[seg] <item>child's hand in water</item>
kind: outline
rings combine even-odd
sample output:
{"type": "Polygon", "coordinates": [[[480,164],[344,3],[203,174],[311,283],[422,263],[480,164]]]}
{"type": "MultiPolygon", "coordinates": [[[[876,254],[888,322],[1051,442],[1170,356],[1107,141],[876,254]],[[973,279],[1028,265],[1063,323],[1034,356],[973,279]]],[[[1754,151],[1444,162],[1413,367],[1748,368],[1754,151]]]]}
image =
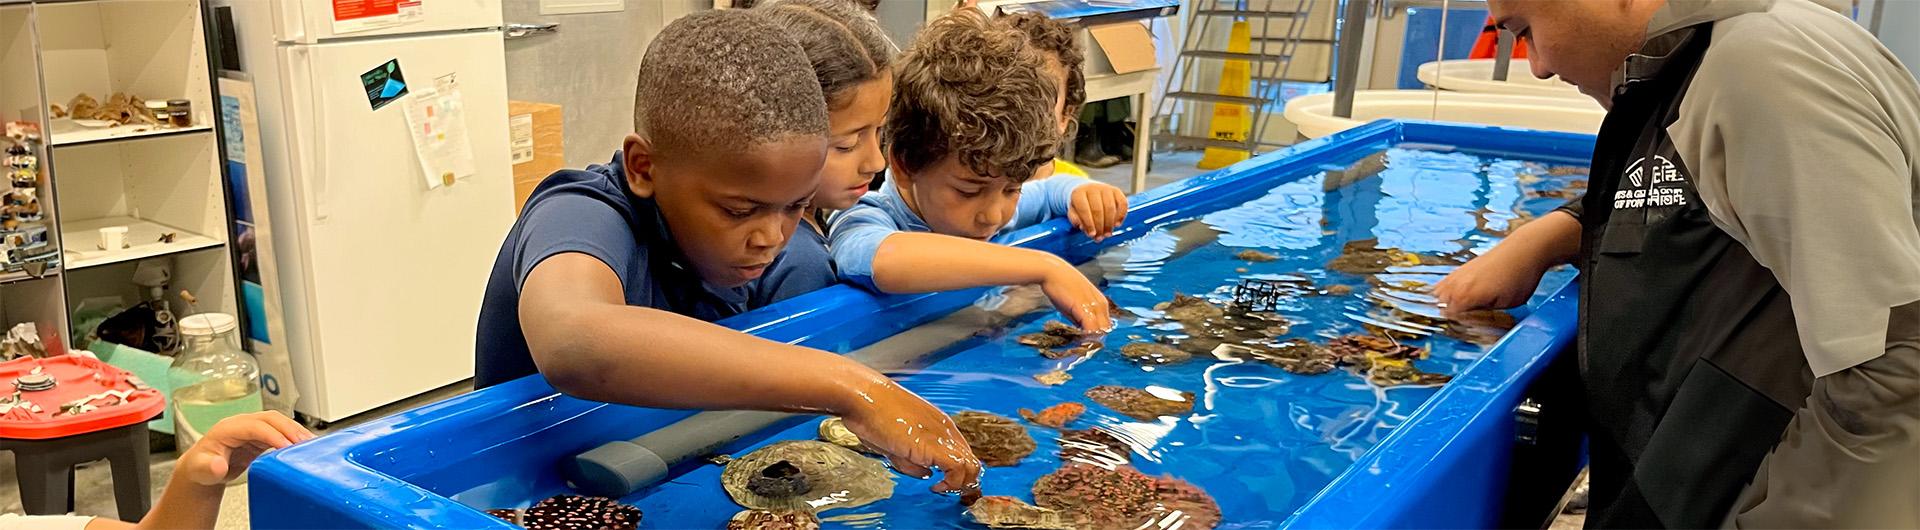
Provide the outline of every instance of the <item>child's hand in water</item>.
{"type": "Polygon", "coordinates": [[[1081,186],[1072,192],[1069,210],[1069,219],[1072,225],[1096,241],[1105,240],[1124,221],[1128,207],[1128,201],[1124,192],[1113,186],[1098,182],[1081,186]]]}
{"type": "Polygon", "coordinates": [[[1047,253],[1043,258],[1051,261],[1048,270],[1041,283],[1042,289],[1058,310],[1082,330],[1093,333],[1104,333],[1113,327],[1110,311],[1111,305],[1105,295],[1076,268],[1056,256],[1047,253]]]}
{"type": "Polygon", "coordinates": [[[896,470],[907,475],[924,478],[932,476],[932,469],[937,468],[945,474],[931,489],[939,493],[959,493],[964,500],[980,496],[979,479],[981,464],[948,416],[929,403],[876,372],[876,378],[863,383],[865,387],[855,393],[864,401],[851,404],[843,418],[848,429],[864,443],[887,458],[896,470]]]}
{"type": "Polygon", "coordinates": [[[219,486],[236,479],[263,453],[313,439],[315,435],[291,419],[277,412],[267,411],[229,417],[217,423],[204,434],[203,438],[191,446],[180,456],[175,472],[194,483],[205,486],[219,486]]]}

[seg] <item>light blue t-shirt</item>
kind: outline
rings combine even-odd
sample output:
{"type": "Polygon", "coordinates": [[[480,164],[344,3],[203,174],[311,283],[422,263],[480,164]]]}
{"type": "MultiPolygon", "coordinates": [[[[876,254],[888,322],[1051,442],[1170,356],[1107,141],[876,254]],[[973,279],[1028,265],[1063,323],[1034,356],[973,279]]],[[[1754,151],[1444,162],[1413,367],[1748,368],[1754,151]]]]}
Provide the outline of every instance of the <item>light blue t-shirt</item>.
{"type": "MultiPolygon", "coordinates": [[[[870,290],[879,291],[873,281],[873,259],[882,241],[894,232],[931,232],[930,226],[908,207],[896,186],[889,183],[880,190],[868,193],[854,206],[834,216],[831,223],[829,247],[834,265],[842,279],[870,290]]],[[[1057,177],[1025,182],[1013,218],[995,235],[996,239],[1009,231],[1030,226],[1068,214],[1074,189],[1094,183],[1089,179],[1057,177]]]]}

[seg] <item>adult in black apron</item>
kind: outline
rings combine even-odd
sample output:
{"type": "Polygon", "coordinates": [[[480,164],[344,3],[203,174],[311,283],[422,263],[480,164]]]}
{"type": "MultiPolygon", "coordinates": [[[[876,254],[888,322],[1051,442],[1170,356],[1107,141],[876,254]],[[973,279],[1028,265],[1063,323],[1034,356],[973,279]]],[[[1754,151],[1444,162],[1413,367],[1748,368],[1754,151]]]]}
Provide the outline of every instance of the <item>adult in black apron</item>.
{"type": "Polygon", "coordinates": [[[1601,128],[1592,165],[1590,189],[1576,212],[1582,221],[1580,330],[1577,345],[1590,425],[1592,527],[1716,527],[1809,392],[1812,376],[1799,342],[1788,296],[1774,276],[1713,222],[1694,187],[1692,174],[1667,134],[1710,38],[1711,22],[1656,37],[1626,62],[1625,79],[1601,128]]]}

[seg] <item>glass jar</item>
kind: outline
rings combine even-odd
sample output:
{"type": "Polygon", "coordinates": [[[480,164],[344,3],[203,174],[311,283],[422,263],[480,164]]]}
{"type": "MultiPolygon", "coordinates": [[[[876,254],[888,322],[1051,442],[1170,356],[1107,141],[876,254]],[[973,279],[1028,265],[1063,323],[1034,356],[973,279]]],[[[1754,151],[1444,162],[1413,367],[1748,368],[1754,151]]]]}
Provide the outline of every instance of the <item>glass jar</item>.
{"type": "Polygon", "coordinates": [[[217,422],[228,417],[263,410],[259,381],[260,369],[252,355],[242,350],[237,335],[237,320],[233,315],[221,313],[201,313],[177,320],[183,345],[169,369],[168,376],[172,391],[170,398],[178,442],[183,449],[195,442],[217,422]]]}
{"type": "Polygon", "coordinates": [[[183,128],[192,126],[191,111],[191,101],[184,99],[174,99],[168,101],[169,121],[170,126],[176,128],[183,128]]]}
{"type": "Polygon", "coordinates": [[[145,101],[144,106],[150,117],[154,119],[159,127],[170,127],[170,114],[168,101],[145,101]]]}

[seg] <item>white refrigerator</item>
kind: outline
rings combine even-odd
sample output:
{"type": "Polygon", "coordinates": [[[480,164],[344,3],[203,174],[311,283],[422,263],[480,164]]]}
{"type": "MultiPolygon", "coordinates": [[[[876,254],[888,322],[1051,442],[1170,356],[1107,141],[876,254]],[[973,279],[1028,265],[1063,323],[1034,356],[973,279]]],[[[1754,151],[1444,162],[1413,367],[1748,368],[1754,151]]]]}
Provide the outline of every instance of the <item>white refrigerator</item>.
{"type": "Polygon", "coordinates": [[[491,264],[514,218],[500,0],[222,0],[215,3],[230,9],[240,65],[256,84],[270,214],[282,295],[287,344],[300,394],[296,410],[324,422],[335,421],[472,377],[476,317],[491,264]],[[406,114],[407,101],[451,75],[457,82],[472,161],[470,175],[449,185],[429,186],[406,114]],[[374,107],[397,92],[392,83],[364,84],[366,76],[395,63],[411,93],[374,107]]]}

